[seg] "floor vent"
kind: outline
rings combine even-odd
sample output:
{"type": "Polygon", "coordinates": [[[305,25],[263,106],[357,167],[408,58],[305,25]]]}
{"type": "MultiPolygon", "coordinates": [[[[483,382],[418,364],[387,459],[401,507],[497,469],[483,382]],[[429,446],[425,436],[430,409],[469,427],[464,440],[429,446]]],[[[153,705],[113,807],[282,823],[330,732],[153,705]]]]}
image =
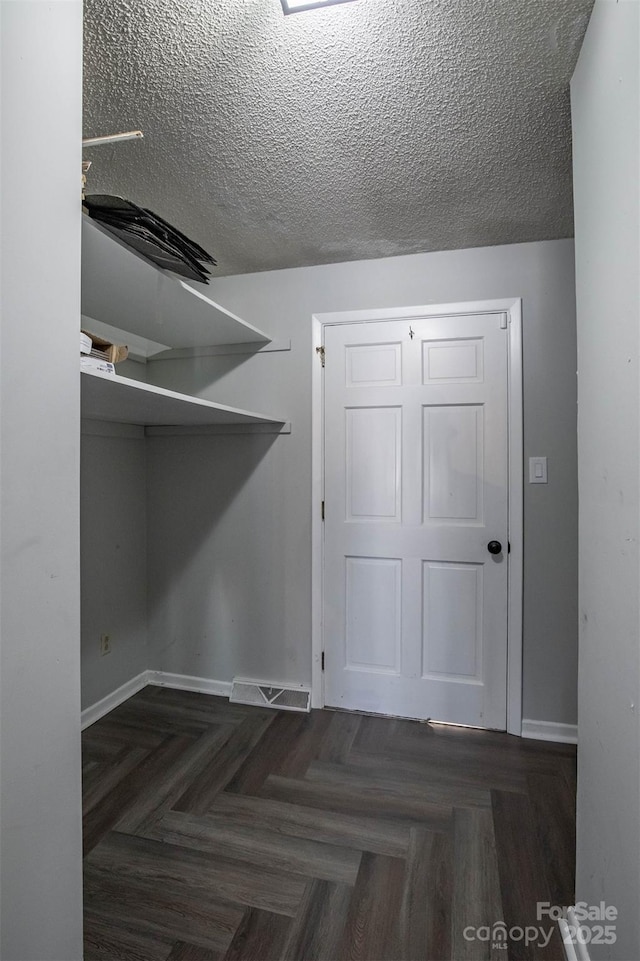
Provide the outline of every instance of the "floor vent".
{"type": "Polygon", "coordinates": [[[295,688],[238,678],[234,678],[232,685],[232,691],[229,699],[231,703],[236,703],[263,706],[283,710],[310,712],[310,689],[295,688]]]}

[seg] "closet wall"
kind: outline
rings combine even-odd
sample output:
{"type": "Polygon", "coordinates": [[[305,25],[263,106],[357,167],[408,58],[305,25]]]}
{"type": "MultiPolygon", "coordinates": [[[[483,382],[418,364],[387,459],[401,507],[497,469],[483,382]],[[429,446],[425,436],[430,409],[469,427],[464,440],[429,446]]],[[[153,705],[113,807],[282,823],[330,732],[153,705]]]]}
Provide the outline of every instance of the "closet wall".
{"type": "Polygon", "coordinates": [[[569,240],[438,253],[222,278],[212,282],[211,295],[231,310],[268,331],[277,343],[291,341],[291,350],[253,356],[204,357],[194,361],[159,362],[149,368],[149,377],[178,390],[194,391],[210,399],[281,413],[292,419],[292,435],[279,436],[150,438],[147,442],[149,542],[149,638],[150,668],[229,682],[234,675],[309,684],[311,668],[311,370],[318,361],[312,347],[312,314],[319,312],[523,296],[525,454],[549,457],[549,484],[525,487],[524,717],[571,724],[576,722],[577,596],[576,362],[573,245],[569,240]]]}
{"type": "MultiPolygon", "coordinates": [[[[438,253],[215,279],[207,292],[233,312],[269,332],[276,347],[292,347],[255,354],[228,354],[149,363],[147,380],[216,401],[290,417],[293,431],[288,435],[234,434],[219,436],[150,437],[145,441],[147,478],[148,669],[227,683],[236,675],[308,685],[311,677],[311,368],[318,360],[312,347],[312,315],[319,312],[523,296],[525,456],[546,455],[549,459],[549,483],[525,488],[524,717],[575,725],[577,654],[577,528],[575,303],[572,241],[554,241],[438,253]]],[[[84,589],[83,623],[92,626],[92,665],[86,668],[87,704],[140,672],[145,639],[139,620],[122,612],[122,636],[118,623],[111,656],[97,658],[101,618],[94,609],[101,598],[84,589]]],[[[137,458],[132,492],[123,484],[124,514],[138,518],[129,539],[142,545],[142,458],[137,458]]],[[[108,446],[97,439],[88,457],[84,497],[95,498],[92,489],[101,479],[101,458],[111,459],[108,446]]],[[[124,528],[104,558],[103,578],[115,585],[121,573],[121,547],[128,535],[124,528]]],[[[128,581],[130,611],[141,611],[140,580],[128,581]]],[[[120,456],[134,458],[129,442],[119,441],[120,456]]]]}
{"type": "Polygon", "coordinates": [[[580,644],[576,899],[593,905],[603,900],[618,910],[615,945],[589,945],[591,959],[621,960],[640,957],[640,611],[638,588],[640,572],[639,372],[640,310],[638,267],[640,256],[640,194],[637,175],[640,167],[640,9],[637,3],[613,3],[597,0],[572,82],[578,327],[580,494],[580,644]]]}
{"type": "Polygon", "coordinates": [[[147,669],[150,663],[147,643],[147,529],[146,452],[143,428],[134,426],[92,423],[83,427],[81,446],[81,488],[82,634],[82,709],[87,708],[147,669]],[[101,654],[101,637],[104,633],[109,636],[111,651],[106,655],[101,654]]]}
{"type": "Polygon", "coordinates": [[[78,523],[80,414],[78,360],[78,320],[80,304],[80,225],[79,192],[81,117],[82,0],[59,3],[15,0],[0,3],[0,53],[2,96],[0,116],[0,228],[2,275],[0,304],[0,957],[17,961],[67,961],[82,958],[82,888],[80,710],[79,527],[78,523]]]}

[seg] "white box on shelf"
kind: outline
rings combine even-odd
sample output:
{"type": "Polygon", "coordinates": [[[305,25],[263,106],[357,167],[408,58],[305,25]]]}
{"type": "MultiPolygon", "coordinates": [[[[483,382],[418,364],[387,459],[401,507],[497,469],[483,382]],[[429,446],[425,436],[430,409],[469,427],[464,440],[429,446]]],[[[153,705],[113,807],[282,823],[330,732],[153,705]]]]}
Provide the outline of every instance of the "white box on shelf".
{"type": "Polygon", "coordinates": [[[81,356],[80,365],[82,370],[86,370],[95,371],[115,377],[116,375],[115,365],[109,362],[93,357],[81,356]]]}

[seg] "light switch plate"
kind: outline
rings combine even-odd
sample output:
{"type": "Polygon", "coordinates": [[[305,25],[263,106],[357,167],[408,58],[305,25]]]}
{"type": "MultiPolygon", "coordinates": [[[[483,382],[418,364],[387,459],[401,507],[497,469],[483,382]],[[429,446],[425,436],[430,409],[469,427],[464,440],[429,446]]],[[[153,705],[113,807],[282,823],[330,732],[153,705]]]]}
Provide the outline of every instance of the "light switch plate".
{"type": "Polygon", "coordinates": [[[548,482],[547,477],[547,457],[538,457],[529,457],[529,482],[532,484],[545,484],[548,482]]]}

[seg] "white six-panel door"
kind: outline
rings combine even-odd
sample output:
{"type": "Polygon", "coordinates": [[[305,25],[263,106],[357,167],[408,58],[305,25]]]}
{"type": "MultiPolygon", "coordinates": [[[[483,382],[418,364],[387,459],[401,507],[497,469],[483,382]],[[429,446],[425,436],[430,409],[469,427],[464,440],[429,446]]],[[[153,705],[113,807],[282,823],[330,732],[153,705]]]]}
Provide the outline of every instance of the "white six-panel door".
{"type": "Polygon", "coordinates": [[[492,313],[330,326],[325,327],[325,449],[324,600],[325,703],[329,706],[502,729],[506,727],[508,467],[507,432],[507,335],[505,315],[492,313]],[[501,552],[489,554],[488,542],[501,542],[501,552]]]}

